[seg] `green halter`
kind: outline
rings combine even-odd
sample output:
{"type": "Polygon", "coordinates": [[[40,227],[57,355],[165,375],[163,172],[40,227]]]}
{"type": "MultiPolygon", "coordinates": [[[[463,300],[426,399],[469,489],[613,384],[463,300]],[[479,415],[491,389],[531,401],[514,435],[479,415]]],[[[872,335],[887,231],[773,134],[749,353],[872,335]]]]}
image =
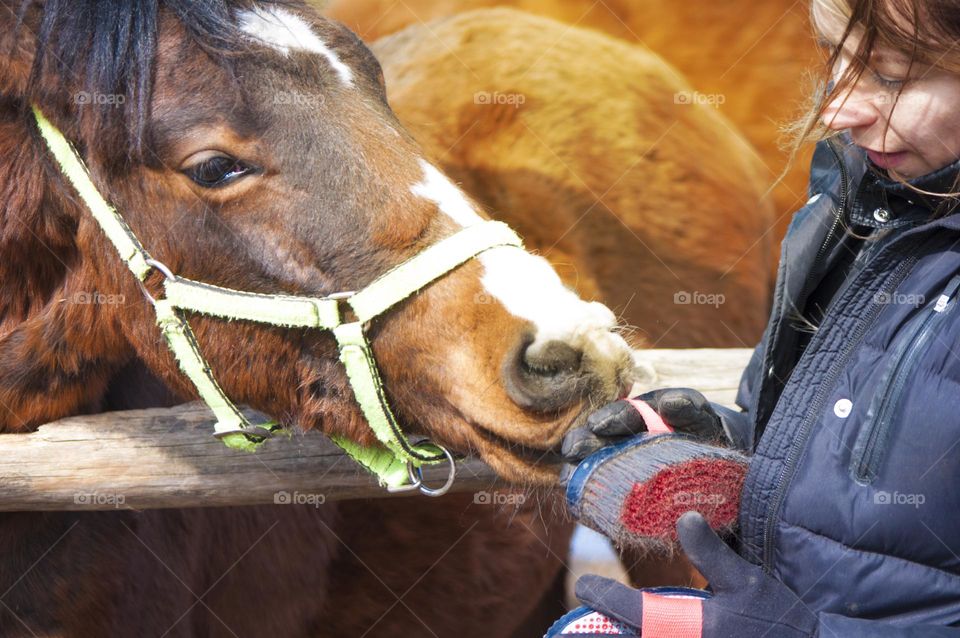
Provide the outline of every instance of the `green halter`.
{"type": "Polygon", "coordinates": [[[412,444],[403,434],[389,406],[374,355],[363,330],[365,324],[465,262],[494,247],[510,246],[522,249],[520,238],[504,223],[487,221],[470,226],[430,247],[376,279],[360,292],[340,293],[321,298],[253,293],[228,289],[179,277],[149,255],[121,216],[98,192],[81,158],[57,128],[48,121],[38,107],[32,107],[35,118],[51,154],[141,286],[153,268],[165,275],[163,299],[155,299],[143,290],[155,308],[157,322],[181,369],[216,416],[215,435],[231,448],[253,452],[279,426],[275,423],[251,424],[219,386],[199,348],[184,312],[200,313],[229,320],[243,320],[291,328],[312,328],[333,331],[355,398],[381,446],[367,448],[339,436],[332,439],[392,491],[419,489],[427,495],[441,495],[451,486],[455,473],[453,457],[446,449],[427,442],[412,444]],[[445,461],[451,465],[447,482],[441,489],[431,490],[422,485],[420,466],[445,461]],[[357,320],[344,322],[343,304],[347,305],[357,320]]]}

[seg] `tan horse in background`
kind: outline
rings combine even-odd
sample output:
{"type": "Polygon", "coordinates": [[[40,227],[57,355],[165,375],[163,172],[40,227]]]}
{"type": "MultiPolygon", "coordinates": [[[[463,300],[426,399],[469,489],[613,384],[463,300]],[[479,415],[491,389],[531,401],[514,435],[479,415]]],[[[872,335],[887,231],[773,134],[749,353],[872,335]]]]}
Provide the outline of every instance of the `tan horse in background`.
{"type": "Polygon", "coordinates": [[[466,13],[411,28],[376,42],[372,48],[383,66],[390,104],[405,126],[447,172],[497,217],[519,229],[528,245],[542,252],[570,284],[587,297],[603,300],[628,324],[639,328],[635,346],[678,347],[753,345],[763,329],[769,297],[771,204],[763,198],[767,172],[752,149],[717,108],[685,101],[691,90],[674,70],[649,51],[611,37],[509,9],[492,9],[466,13]]]}
{"type": "MultiPolygon", "coordinates": [[[[326,14],[343,22],[369,42],[411,25],[477,8],[508,6],[559,20],[567,24],[596,29],[649,48],[683,73],[698,93],[694,98],[719,104],[719,109],[759,151],[764,183],[770,185],[785,167],[787,154],[781,150],[779,127],[795,116],[809,91],[804,72],[818,61],[807,13],[808,3],[804,0],[741,0],[721,2],[702,0],[671,2],[655,0],[330,0],[326,14]]],[[[790,214],[805,201],[808,156],[800,156],[794,168],[773,192],[778,220],[776,242],[786,227],[790,214]]],[[[634,73],[630,65],[623,65],[624,75],[634,73]]],[[[591,52],[581,53],[589,61],[591,52]]]]}

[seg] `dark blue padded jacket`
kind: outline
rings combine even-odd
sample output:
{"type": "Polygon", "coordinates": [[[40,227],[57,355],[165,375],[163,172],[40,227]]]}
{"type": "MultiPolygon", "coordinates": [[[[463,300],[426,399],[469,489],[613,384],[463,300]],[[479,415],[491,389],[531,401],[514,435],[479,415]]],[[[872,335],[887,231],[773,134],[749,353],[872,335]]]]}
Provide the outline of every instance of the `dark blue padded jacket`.
{"type": "MultiPolygon", "coordinates": [[[[960,414],[960,212],[937,216],[934,210],[943,199],[923,196],[870,170],[862,151],[842,137],[818,144],[811,171],[810,200],[793,218],[783,243],[774,302],[766,332],[743,376],[737,401],[743,412],[721,411],[726,429],[736,444],[754,452],[740,510],[740,553],[789,585],[821,619],[820,636],[866,637],[905,636],[960,636],[960,414]],[[841,240],[848,228],[868,237],[807,346],[798,357],[803,322],[798,319],[808,299],[847,248],[841,240]]],[[[959,170],[955,164],[910,183],[932,192],[948,192],[959,170]]]]}

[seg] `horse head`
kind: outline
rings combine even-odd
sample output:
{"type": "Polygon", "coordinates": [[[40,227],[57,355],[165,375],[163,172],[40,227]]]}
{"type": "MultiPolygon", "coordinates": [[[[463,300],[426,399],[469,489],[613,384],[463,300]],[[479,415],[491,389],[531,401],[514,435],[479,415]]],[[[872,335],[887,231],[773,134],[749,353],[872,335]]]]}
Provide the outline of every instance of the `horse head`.
{"type": "MultiPolygon", "coordinates": [[[[362,287],[427,247],[485,218],[484,213],[432,164],[390,111],[378,62],[352,32],[295,2],[200,3],[175,0],[129,3],[124,0],[0,0],[0,277],[0,431],[26,430],[55,418],[97,409],[111,380],[129,361],[138,360],[183,398],[197,396],[159,335],[148,301],[45,147],[29,111],[36,104],[76,147],[96,185],[154,257],[182,277],[242,291],[319,297],[362,287]]],[[[488,249],[369,323],[367,330],[391,405],[403,428],[461,452],[476,452],[507,478],[540,483],[555,478],[539,462],[594,405],[620,395],[629,384],[633,359],[610,310],[568,290],[543,258],[510,247],[488,249]]],[[[198,344],[226,395],[283,421],[368,444],[374,442],[338,358],[337,345],[329,333],[191,315],[198,344]]],[[[163,276],[155,271],[145,281],[157,295],[163,276]]]]}

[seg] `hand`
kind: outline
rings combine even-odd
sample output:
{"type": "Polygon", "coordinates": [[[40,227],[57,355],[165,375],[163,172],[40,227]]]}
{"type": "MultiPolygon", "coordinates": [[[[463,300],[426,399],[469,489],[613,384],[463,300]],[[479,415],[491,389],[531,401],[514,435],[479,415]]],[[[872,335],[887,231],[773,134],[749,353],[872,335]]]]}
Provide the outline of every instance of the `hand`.
{"type": "MultiPolygon", "coordinates": [[[[709,598],[677,598],[663,595],[656,590],[635,590],[613,580],[592,575],[581,577],[576,584],[576,597],[590,608],[639,630],[643,638],[657,638],[665,635],[660,628],[669,626],[674,631],[678,626],[689,627],[690,634],[708,638],[735,636],[742,638],[780,637],[787,638],[810,638],[816,635],[819,620],[790,589],[755,565],[742,558],[716,535],[702,516],[689,511],[678,520],[677,529],[681,544],[691,562],[710,583],[712,594],[709,598]]],[[[693,595],[702,594],[702,590],[688,590],[693,595]]]]}
{"type": "Polygon", "coordinates": [[[607,404],[589,416],[585,425],[568,433],[562,442],[562,454],[568,463],[577,463],[597,450],[632,436],[652,430],[661,425],[647,422],[658,418],[670,430],[693,435],[711,441],[724,441],[726,437],[721,420],[707,399],[698,391],[687,388],[671,388],[652,391],[630,399],[623,399],[607,404]]]}

